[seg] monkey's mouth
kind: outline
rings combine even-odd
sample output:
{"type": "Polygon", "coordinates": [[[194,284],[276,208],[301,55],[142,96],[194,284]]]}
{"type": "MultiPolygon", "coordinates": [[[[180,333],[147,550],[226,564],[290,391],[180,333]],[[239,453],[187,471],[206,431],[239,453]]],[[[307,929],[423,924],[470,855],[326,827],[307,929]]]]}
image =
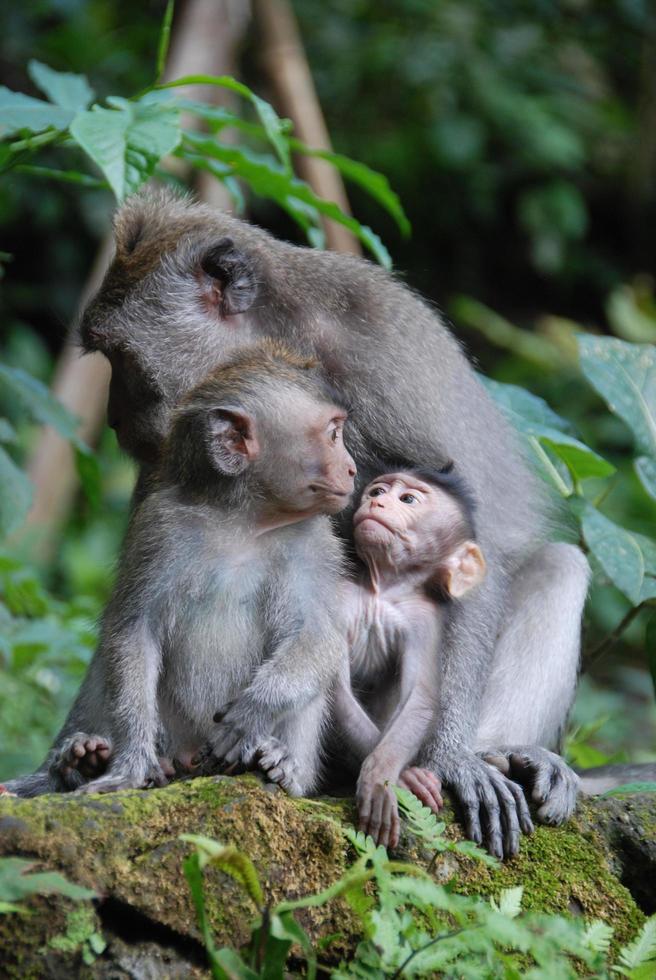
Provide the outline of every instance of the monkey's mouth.
{"type": "Polygon", "coordinates": [[[368,513],[355,522],[355,527],[360,528],[366,521],[371,521],[382,526],[391,533],[393,533],[393,529],[383,520],[379,517],[370,513],[368,513]]]}

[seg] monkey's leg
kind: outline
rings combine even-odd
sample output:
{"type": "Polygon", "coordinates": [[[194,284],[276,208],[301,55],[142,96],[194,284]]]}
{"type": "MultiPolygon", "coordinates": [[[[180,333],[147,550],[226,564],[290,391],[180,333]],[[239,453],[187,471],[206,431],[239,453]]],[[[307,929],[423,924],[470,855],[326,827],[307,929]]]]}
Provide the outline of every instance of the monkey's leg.
{"type": "Polygon", "coordinates": [[[570,816],[575,806],[579,778],[553,750],[557,748],[574,695],[579,662],[581,620],[589,579],[589,568],[583,553],[574,546],[560,543],[547,545],[528,560],[518,573],[512,586],[503,629],[499,636],[492,668],[483,696],[476,745],[477,749],[508,776],[530,787],[532,797],[539,807],[537,815],[542,822],[559,824],[570,816]]]}
{"type": "Polygon", "coordinates": [[[61,791],[61,784],[50,774],[48,765],[44,764],[40,769],[29,775],[6,781],[1,785],[5,793],[23,798],[29,798],[48,793],[61,791]]]}

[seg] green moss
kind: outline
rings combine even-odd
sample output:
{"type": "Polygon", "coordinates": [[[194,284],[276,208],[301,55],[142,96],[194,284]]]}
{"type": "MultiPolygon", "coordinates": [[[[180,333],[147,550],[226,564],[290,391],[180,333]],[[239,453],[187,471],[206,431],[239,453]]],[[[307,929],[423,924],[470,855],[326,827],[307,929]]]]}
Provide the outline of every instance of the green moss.
{"type": "MultiPolygon", "coordinates": [[[[185,940],[201,940],[181,863],[190,846],[179,840],[181,833],[199,833],[239,847],[253,859],[269,902],[318,892],[342,875],[349,862],[349,846],[340,828],[353,820],[353,802],[333,799],[291,800],[282,793],[266,791],[254,777],[185,780],[160,790],[123,792],[109,796],[49,796],[32,800],[0,799],[0,853],[30,855],[40,867],[61,870],[68,878],[141,913],[149,921],[168,927],[185,940]]],[[[619,941],[632,936],[644,918],[627,890],[621,885],[613,868],[612,834],[605,831],[616,824],[628,803],[614,801],[606,803],[583,803],[576,820],[561,829],[541,828],[522,842],[521,856],[494,871],[462,855],[445,854],[436,862],[436,877],[469,894],[497,895],[503,888],[524,885],[524,907],[603,919],[614,926],[619,941]]],[[[12,977],[37,977],[41,949],[69,963],[71,957],[90,956],[90,937],[97,932],[97,918],[87,905],[77,907],[73,919],[70,904],[55,896],[35,901],[28,926],[13,916],[0,917],[0,959],[11,949],[12,977]]],[[[236,883],[216,869],[208,869],[205,880],[208,914],[219,944],[239,945],[247,940],[254,908],[236,883]]],[[[360,939],[354,913],[343,903],[339,902],[301,913],[300,920],[313,939],[340,932],[346,950],[360,939]]],[[[654,813],[640,801],[630,816],[632,823],[653,827],[654,813]]],[[[404,856],[427,863],[430,857],[409,844],[404,856]]],[[[447,809],[447,834],[455,839],[461,832],[447,809]]]]}

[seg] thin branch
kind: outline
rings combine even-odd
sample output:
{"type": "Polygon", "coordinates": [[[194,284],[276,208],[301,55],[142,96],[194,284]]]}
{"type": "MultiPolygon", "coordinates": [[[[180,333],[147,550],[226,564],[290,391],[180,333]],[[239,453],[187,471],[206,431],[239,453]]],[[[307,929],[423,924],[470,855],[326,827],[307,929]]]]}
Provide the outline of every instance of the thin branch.
{"type": "Polygon", "coordinates": [[[603,641],[590,651],[584,655],[584,660],[586,669],[600,660],[619,640],[624,632],[642,610],[652,604],[652,600],[645,600],[628,611],[617,626],[603,641]]]}

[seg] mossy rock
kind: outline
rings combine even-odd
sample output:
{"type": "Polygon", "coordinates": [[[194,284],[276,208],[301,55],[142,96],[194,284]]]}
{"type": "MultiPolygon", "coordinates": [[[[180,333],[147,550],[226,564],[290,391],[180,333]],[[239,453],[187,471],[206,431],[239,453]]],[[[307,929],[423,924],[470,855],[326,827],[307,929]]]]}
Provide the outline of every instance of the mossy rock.
{"type": "MultiPolygon", "coordinates": [[[[76,883],[96,890],[98,901],[78,903],[54,894],[24,902],[31,915],[0,915],[0,976],[9,978],[78,977],[206,977],[204,952],[181,862],[191,847],[178,838],[183,833],[197,833],[239,846],[256,864],[267,895],[273,902],[321,890],[338,878],[350,862],[350,845],[339,828],[353,818],[352,802],[334,799],[292,800],[279,791],[266,789],[254,777],[214,777],[184,781],[159,790],[131,791],[102,796],[45,796],[32,800],[0,798],[0,855],[17,855],[35,860],[35,870],[57,870],[76,883]]],[[[582,801],[575,819],[563,828],[540,828],[523,842],[520,856],[496,870],[453,852],[443,855],[434,866],[437,880],[450,880],[462,892],[489,895],[518,884],[524,885],[524,907],[604,919],[614,926],[619,941],[631,937],[655,903],[656,847],[653,843],[654,797],[633,797],[628,800],[582,801]]],[[[215,869],[205,873],[208,911],[218,944],[237,947],[246,941],[255,909],[235,881],[215,869]]],[[[339,933],[341,938],[329,948],[336,959],[353,948],[359,937],[356,918],[342,901],[298,914],[312,938],[339,933]]],[[[404,839],[401,857],[425,863],[427,858],[412,839],[404,839]]],[[[450,837],[460,836],[448,807],[445,816],[450,837]]]]}

